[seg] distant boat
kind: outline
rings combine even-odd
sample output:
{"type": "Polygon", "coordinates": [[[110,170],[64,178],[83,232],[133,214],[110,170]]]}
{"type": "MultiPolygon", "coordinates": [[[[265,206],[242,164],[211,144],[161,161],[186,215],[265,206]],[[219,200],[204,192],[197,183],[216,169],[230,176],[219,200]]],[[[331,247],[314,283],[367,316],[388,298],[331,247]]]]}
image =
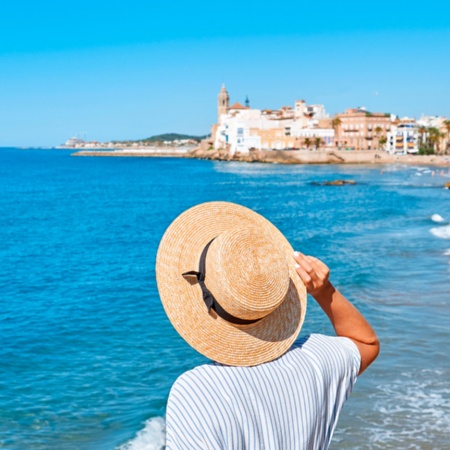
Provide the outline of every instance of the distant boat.
{"type": "Polygon", "coordinates": [[[85,142],[83,139],[76,137],[70,137],[65,143],[61,145],[56,147],[56,148],[60,149],[71,148],[69,149],[75,148],[79,148],[84,146],[85,142]]]}
{"type": "Polygon", "coordinates": [[[84,144],[84,140],[80,138],[74,137],[72,137],[68,139],[63,145],[67,147],[74,147],[78,145],[82,145],[84,144]]]}

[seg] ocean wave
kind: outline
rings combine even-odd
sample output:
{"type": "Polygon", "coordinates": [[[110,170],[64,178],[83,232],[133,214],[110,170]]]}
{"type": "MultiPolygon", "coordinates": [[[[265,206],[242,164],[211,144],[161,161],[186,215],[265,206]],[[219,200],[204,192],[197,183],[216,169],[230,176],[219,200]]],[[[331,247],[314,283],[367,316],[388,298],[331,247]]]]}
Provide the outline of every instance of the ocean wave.
{"type": "Polygon", "coordinates": [[[446,249],[448,250],[444,251],[444,256],[450,256],[450,249],[446,249]]]}
{"type": "Polygon", "coordinates": [[[434,222],[441,223],[439,222],[444,222],[445,220],[441,215],[437,214],[433,214],[431,217],[431,220],[434,222]]]}
{"type": "Polygon", "coordinates": [[[155,417],[146,421],[144,429],[138,432],[133,439],[117,448],[117,450],[163,450],[165,443],[165,420],[161,417],[155,417]]]}
{"type": "Polygon", "coordinates": [[[450,225],[446,225],[446,226],[431,228],[429,231],[435,236],[439,238],[446,239],[450,239],[450,225]]]}
{"type": "MultiPolygon", "coordinates": [[[[337,429],[335,442],[346,441],[349,434],[357,435],[365,439],[364,445],[356,445],[341,448],[352,448],[356,450],[395,449],[440,449],[447,448],[450,437],[450,409],[448,401],[450,390],[447,382],[449,373],[446,368],[415,370],[399,373],[399,377],[391,381],[384,380],[377,390],[369,395],[373,402],[370,410],[364,409],[359,412],[353,412],[354,416],[347,426],[343,423],[337,429]],[[355,424],[362,420],[359,426],[355,424]]],[[[362,442],[358,436],[354,442],[362,442]]]]}
{"type": "Polygon", "coordinates": [[[447,381],[448,372],[440,369],[430,369],[404,373],[396,380],[381,386],[377,392],[374,408],[378,415],[373,426],[366,430],[368,439],[374,446],[370,448],[409,448],[413,449],[432,448],[445,448],[439,445],[448,441],[450,426],[450,409],[448,401],[450,391],[447,381]]]}

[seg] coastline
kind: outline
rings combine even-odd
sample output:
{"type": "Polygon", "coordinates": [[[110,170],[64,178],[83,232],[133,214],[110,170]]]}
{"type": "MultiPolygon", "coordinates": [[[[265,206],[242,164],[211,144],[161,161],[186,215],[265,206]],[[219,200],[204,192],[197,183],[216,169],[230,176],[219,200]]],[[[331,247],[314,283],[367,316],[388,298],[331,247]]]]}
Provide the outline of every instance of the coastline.
{"type": "Polygon", "coordinates": [[[147,148],[143,147],[144,148],[125,148],[105,150],[97,149],[73,149],[77,152],[71,154],[71,156],[89,156],[112,157],[184,157],[194,150],[174,147],[166,147],[162,148],[154,147],[147,148]]]}
{"type": "Polygon", "coordinates": [[[241,155],[237,153],[232,155],[225,151],[205,150],[198,148],[189,153],[187,157],[216,160],[229,161],[256,162],[282,164],[375,164],[379,165],[386,164],[412,164],[450,167],[450,155],[392,155],[382,150],[370,150],[366,151],[362,150],[355,151],[332,149],[314,150],[277,151],[253,151],[248,154],[241,155]]]}
{"type": "Polygon", "coordinates": [[[387,164],[411,164],[450,167],[450,155],[391,155],[382,150],[355,151],[332,149],[286,151],[282,150],[264,151],[252,151],[246,155],[237,153],[233,155],[224,150],[206,150],[198,147],[188,152],[178,149],[161,149],[148,151],[143,149],[103,150],[83,150],[75,152],[72,156],[128,157],[175,157],[253,163],[255,162],[277,164],[374,164],[378,165],[387,164]]]}

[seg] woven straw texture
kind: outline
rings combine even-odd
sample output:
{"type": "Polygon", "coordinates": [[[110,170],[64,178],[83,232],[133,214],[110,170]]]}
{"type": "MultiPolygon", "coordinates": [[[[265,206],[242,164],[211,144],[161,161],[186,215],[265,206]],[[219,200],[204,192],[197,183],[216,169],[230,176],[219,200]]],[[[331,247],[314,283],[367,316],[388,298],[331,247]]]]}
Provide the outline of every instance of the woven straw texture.
{"type": "Polygon", "coordinates": [[[195,206],[181,214],[169,227],[163,237],[158,250],[156,265],[157,282],[162,303],[171,322],[180,335],[197,351],[216,362],[237,366],[251,366],[270,361],[280,356],[288,350],[299,333],[305,317],[306,307],[306,289],[294,268],[293,249],[279,230],[262,216],[243,206],[225,202],[210,202],[195,206]],[[212,241],[206,259],[206,286],[225,310],[236,317],[248,320],[261,319],[254,323],[246,325],[235,325],[221,318],[212,309],[208,314],[199,284],[182,276],[185,272],[198,270],[200,257],[203,250],[212,241]]]}

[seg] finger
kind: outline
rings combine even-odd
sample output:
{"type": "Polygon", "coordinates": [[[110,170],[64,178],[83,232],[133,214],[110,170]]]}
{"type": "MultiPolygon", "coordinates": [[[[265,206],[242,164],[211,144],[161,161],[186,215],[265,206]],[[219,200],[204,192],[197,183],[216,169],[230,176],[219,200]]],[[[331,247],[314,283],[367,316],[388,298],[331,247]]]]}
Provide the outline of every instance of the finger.
{"type": "Polygon", "coordinates": [[[298,264],[300,264],[303,269],[309,274],[313,273],[313,269],[308,261],[306,256],[300,252],[295,252],[294,254],[294,258],[296,255],[296,260],[298,264]]]}
{"type": "Polygon", "coordinates": [[[319,260],[316,258],[311,257],[311,265],[319,278],[323,279],[327,276],[326,271],[319,263],[319,260]]]}
{"type": "Polygon", "coordinates": [[[315,261],[316,258],[312,257],[313,256],[306,255],[305,257],[309,264],[314,270],[316,266],[315,261]]]}
{"type": "Polygon", "coordinates": [[[312,256],[310,256],[308,257],[319,265],[325,267],[327,267],[319,258],[312,256]]]}
{"type": "Polygon", "coordinates": [[[329,269],[327,265],[325,264],[319,259],[315,257],[311,256],[309,256],[311,263],[311,264],[318,273],[324,275],[325,277],[328,273],[329,275],[329,269]]]}
{"type": "Polygon", "coordinates": [[[312,280],[310,275],[298,264],[296,264],[295,267],[298,274],[302,280],[305,285],[308,285],[312,280]]]}

